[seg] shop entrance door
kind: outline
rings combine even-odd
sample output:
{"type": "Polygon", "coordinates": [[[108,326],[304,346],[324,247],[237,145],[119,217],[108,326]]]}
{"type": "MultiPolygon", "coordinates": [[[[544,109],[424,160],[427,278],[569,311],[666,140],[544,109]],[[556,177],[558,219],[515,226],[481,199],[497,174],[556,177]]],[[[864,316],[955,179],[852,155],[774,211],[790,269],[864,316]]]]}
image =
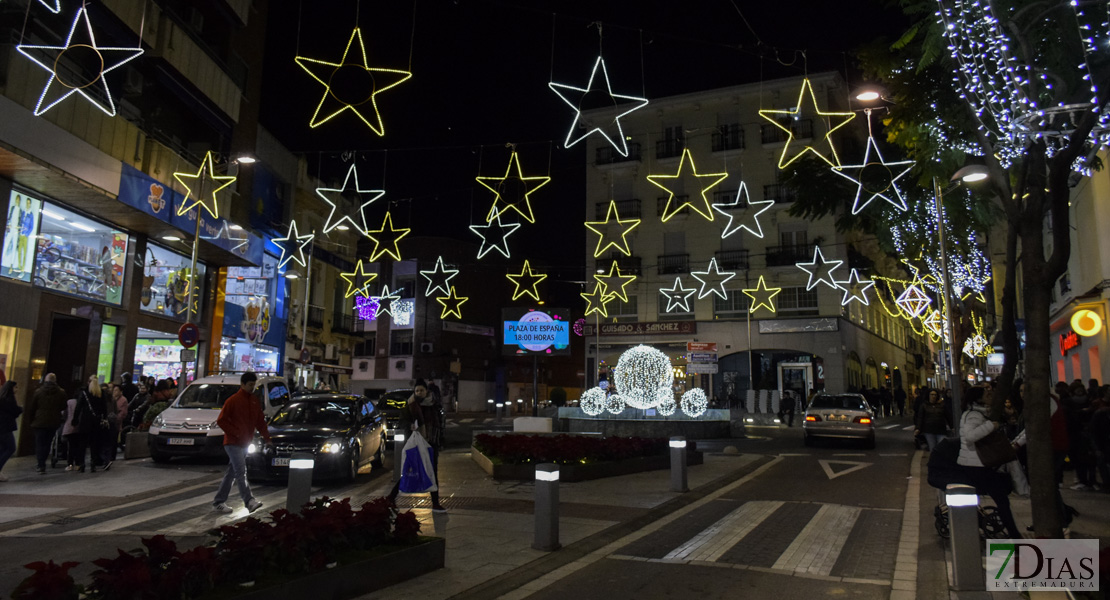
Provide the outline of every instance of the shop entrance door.
{"type": "Polygon", "coordinates": [[[86,354],[89,348],[90,320],[61,314],[54,314],[51,326],[49,347],[45,373],[55,373],[59,384],[69,393],[73,393],[84,386],[86,359],[86,354]]]}
{"type": "Polygon", "coordinates": [[[779,376],[779,389],[781,393],[790,392],[796,400],[803,404],[808,396],[808,391],[812,384],[812,363],[786,363],[778,364],[779,376]]]}

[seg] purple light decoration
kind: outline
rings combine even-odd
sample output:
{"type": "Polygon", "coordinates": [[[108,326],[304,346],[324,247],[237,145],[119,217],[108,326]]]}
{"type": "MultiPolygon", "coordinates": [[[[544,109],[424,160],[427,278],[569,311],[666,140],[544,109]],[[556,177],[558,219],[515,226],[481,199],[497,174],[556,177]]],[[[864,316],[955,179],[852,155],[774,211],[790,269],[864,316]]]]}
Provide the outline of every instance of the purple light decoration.
{"type": "Polygon", "coordinates": [[[572,328],[575,334],[579,336],[584,336],[584,328],[586,321],[584,318],[578,318],[573,324],[572,328]]]}
{"type": "Polygon", "coordinates": [[[355,306],[358,319],[365,321],[371,321],[375,320],[380,309],[379,302],[379,298],[367,298],[363,296],[355,296],[355,306]]]}

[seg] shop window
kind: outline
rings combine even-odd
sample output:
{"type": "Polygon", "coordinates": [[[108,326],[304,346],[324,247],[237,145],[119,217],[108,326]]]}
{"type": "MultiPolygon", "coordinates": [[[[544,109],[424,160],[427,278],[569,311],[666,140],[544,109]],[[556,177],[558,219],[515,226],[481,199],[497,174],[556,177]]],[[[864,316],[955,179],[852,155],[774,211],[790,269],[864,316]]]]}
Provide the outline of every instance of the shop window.
{"type": "Polygon", "coordinates": [[[36,239],[35,260],[33,279],[35,285],[49,290],[116,304],[121,303],[128,238],[127,234],[45,201],[41,210],[40,232],[36,239]]]}
{"type": "MultiPolygon", "coordinates": [[[[187,299],[189,285],[191,258],[152,244],[148,244],[143,264],[143,277],[140,310],[179,320],[186,320],[189,309],[187,299]]],[[[198,263],[197,289],[193,296],[195,319],[199,319],[205,271],[205,267],[198,263]]]]}
{"type": "Polygon", "coordinates": [[[100,343],[98,353],[97,375],[103,383],[112,381],[116,345],[118,330],[118,325],[103,324],[101,330],[100,343]]]}
{"type": "MultiPolygon", "coordinates": [[[[161,332],[139,328],[137,337],[132,372],[134,377],[144,376],[148,378],[152,376],[159,380],[168,378],[179,379],[182,375],[180,358],[181,352],[185,348],[178,342],[176,334],[168,332],[161,332]]],[[[188,364],[188,374],[191,381],[195,371],[195,362],[188,364]]]]}
{"type": "Polygon", "coordinates": [[[251,343],[259,343],[263,341],[278,318],[285,318],[277,312],[283,304],[284,288],[279,289],[276,278],[276,259],[266,254],[261,267],[228,267],[225,289],[224,332],[225,336],[251,343]]]}
{"type": "Polygon", "coordinates": [[[42,202],[20,191],[11,191],[2,241],[3,245],[0,249],[0,276],[7,277],[27,282],[31,282],[36,248],[35,241],[38,233],[42,202]]]}
{"type": "Polygon", "coordinates": [[[277,349],[266,345],[254,344],[244,340],[238,340],[224,337],[221,341],[220,358],[220,368],[222,372],[238,373],[252,371],[258,373],[277,373],[280,355],[277,349]]]}

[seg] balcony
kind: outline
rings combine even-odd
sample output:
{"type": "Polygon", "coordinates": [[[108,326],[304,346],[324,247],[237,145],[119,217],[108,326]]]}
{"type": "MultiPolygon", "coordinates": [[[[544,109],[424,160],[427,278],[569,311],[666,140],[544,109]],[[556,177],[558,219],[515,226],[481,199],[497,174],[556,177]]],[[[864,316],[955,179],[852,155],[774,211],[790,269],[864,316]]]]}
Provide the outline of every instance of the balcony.
{"type": "Polygon", "coordinates": [[[679,206],[684,207],[672,214],[685,215],[690,214],[689,197],[686,193],[681,195],[675,195],[670,198],[665,196],[661,197],[657,197],[657,216],[662,217],[669,201],[672,209],[679,206]]]}
{"type": "Polygon", "coordinates": [[[350,314],[336,313],[333,317],[333,327],[332,329],[334,333],[349,334],[354,333],[354,317],[350,314]]]}
{"type": "Polygon", "coordinates": [[[766,248],[766,263],[768,267],[787,266],[792,266],[799,262],[811,261],[816,244],[800,244],[798,245],[772,246],[766,248]]]}
{"type": "Polygon", "coordinates": [[[750,264],[749,259],[749,250],[723,250],[715,252],[715,257],[720,268],[731,269],[748,269],[750,264]]]}
{"type": "Polygon", "coordinates": [[[323,328],[324,314],[324,308],[319,306],[309,305],[307,319],[307,326],[319,329],[323,328]]]}
{"type": "Polygon", "coordinates": [[[737,124],[718,127],[718,132],[714,132],[711,137],[711,148],[713,152],[719,152],[733,150],[740,150],[744,149],[744,130],[737,124]]]}
{"type": "Polygon", "coordinates": [[[641,147],[641,143],[628,143],[628,156],[623,156],[612,146],[599,147],[596,149],[595,160],[595,165],[608,165],[629,162],[639,162],[642,160],[641,147]]]}
{"type": "Polygon", "coordinates": [[[684,139],[671,139],[656,141],[656,158],[661,159],[679,157],[685,148],[684,139]]]}
{"type": "Polygon", "coordinates": [[[689,254],[668,254],[668,255],[658,255],[658,270],[659,274],[683,274],[689,272],[689,254]]]}
{"type": "Polygon", "coordinates": [[[796,197],[794,191],[781,184],[763,185],[763,194],[764,200],[773,200],[778,203],[786,203],[793,202],[796,197]]]}
{"type": "MultiPolygon", "coordinates": [[[[627,199],[623,200],[615,201],[617,213],[621,219],[636,218],[640,218],[642,215],[641,201],[638,199],[627,199]]],[[[599,221],[605,220],[608,212],[609,202],[599,202],[595,204],[595,218],[599,221]]]]}
{"type": "MultiPolygon", "coordinates": [[[[761,142],[764,144],[784,143],[789,137],[787,133],[777,126],[769,124],[765,124],[761,126],[761,142]]],[[[793,133],[794,139],[807,139],[813,137],[813,131],[812,120],[808,119],[790,120],[788,125],[784,121],[783,126],[789,126],[793,133]]]]}
{"type": "Polygon", "coordinates": [[[636,256],[619,256],[614,259],[622,275],[642,275],[641,258],[636,256]]]}

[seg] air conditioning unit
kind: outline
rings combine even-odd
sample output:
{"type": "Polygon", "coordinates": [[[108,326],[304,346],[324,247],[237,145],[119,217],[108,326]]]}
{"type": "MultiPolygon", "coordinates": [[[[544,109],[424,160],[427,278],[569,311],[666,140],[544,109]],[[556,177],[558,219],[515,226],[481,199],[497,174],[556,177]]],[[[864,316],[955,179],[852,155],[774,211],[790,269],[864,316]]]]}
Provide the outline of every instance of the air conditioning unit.
{"type": "Polygon", "coordinates": [[[420,352],[422,353],[429,354],[433,352],[433,344],[429,342],[422,342],[420,345],[420,352]]]}
{"type": "Polygon", "coordinates": [[[327,344],[325,348],[325,360],[336,360],[338,356],[337,346],[333,344],[327,344]]]}

